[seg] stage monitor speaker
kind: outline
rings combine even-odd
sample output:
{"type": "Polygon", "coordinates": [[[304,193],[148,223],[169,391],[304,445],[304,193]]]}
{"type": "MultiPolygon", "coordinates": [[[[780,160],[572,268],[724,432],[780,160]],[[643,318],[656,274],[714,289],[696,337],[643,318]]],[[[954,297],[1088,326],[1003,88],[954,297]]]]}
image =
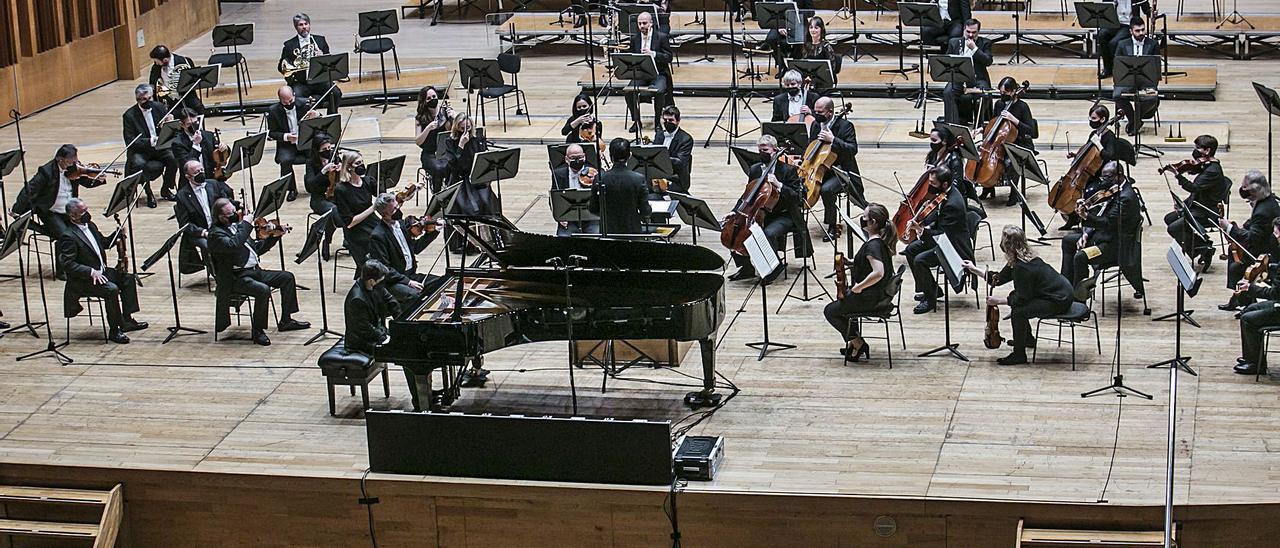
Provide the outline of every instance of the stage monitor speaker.
{"type": "Polygon", "coordinates": [[[382,473],[499,479],[654,485],[669,485],[672,480],[672,456],[669,421],[662,421],[484,415],[453,413],[420,413],[369,411],[366,416],[370,469],[382,473]]]}

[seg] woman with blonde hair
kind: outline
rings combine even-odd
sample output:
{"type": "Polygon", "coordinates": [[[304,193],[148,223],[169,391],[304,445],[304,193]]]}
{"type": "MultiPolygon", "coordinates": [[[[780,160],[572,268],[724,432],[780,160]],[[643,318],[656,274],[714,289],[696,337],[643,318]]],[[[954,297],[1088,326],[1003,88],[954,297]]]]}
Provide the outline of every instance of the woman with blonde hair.
{"type": "Polygon", "coordinates": [[[848,264],[850,269],[849,279],[851,283],[846,293],[825,307],[824,316],[848,343],[840,352],[848,355],[852,361],[858,361],[862,357],[869,357],[868,344],[861,338],[858,322],[850,320],[855,316],[870,313],[890,298],[887,289],[891,278],[892,258],[898,237],[886,207],[872,202],[861,214],[860,223],[867,236],[866,241],[848,264]]]}
{"type": "Polygon", "coordinates": [[[366,168],[362,155],[354,150],[340,153],[338,165],[338,182],[335,188],[333,201],[337,208],[338,218],[344,230],[344,243],[356,265],[363,265],[367,257],[368,244],[372,231],[378,220],[373,209],[374,186],[365,180],[366,168]]]}
{"type": "Polygon", "coordinates": [[[962,265],[965,270],[985,278],[990,286],[998,286],[1013,281],[1014,287],[1008,297],[988,296],[987,306],[1009,305],[1013,336],[1009,343],[1014,349],[1010,355],[997,359],[997,363],[1004,365],[1027,364],[1026,347],[1034,347],[1035,341],[1030,328],[1030,319],[1058,316],[1067,312],[1073,301],[1073,287],[1066,278],[1038,257],[1028,244],[1026,236],[1021,228],[1009,225],[1003,228],[1000,248],[1005,256],[1005,265],[998,273],[978,267],[972,261],[964,260],[962,265]]]}

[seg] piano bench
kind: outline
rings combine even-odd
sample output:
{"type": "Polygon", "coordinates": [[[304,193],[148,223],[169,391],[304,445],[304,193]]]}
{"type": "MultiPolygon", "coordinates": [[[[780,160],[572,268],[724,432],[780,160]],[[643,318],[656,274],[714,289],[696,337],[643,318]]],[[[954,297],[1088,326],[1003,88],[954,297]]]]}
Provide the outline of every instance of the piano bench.
{"type": "Polygon", "coordinates": [[[355,387],[359,386],[361,390],[363,409],[370,409],[368,390],[369,383],[381,375],[384,389],[384,397],[389,397],[389,381],[385,365],[376,362],[368,355],[347,351],[344,345],[344,341],[340,339],[318,359],[318,364],[327,381],[330,416],[336,416],[335,396],[334,392],[335,386],[345,385],[349,387],[351,395],[355,396],[355,387]]]}

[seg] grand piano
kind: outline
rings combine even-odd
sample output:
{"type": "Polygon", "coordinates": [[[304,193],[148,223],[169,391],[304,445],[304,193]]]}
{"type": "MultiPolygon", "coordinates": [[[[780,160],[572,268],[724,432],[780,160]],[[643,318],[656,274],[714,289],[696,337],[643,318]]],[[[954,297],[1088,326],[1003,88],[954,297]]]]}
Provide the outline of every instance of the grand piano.
{"type": "Polygon", "coordinates": [[[459,398],[462,375],[469,367],[479,368],[485,353],[520,344],[556,340],[674,339],[701,343],[703,390],[687,394],[684,401],[694,408],[716,404],[721,396],[715,393],[715,336],[724,316],[723,258],[707,248],[682,244],[612,238],[567,238],[522,232],[503,218],[449,218],[450,226],[459,231],[480,250],[475,261],[447,266],[445,275],[424,292],[424,297],[388,324],[389,338],[374,350],[375,360],[402,365],[411,378],[410,388],[415,412],[425,406],[433,412],[459,398]],[[442,389],[432,392],[432,373],[441,370],[442,389]],[[564,265],[573,265],[568,276],[568,300],[564,265]]]}

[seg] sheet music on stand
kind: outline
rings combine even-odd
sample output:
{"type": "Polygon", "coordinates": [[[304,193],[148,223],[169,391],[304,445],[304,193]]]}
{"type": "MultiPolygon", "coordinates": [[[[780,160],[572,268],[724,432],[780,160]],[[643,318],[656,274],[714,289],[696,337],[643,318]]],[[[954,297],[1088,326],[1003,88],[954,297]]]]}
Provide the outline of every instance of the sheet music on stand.
{"type": "Polygon", "coordinates": [[[936,251],[939,255],[941,265],[946,275],[948,281],[957,294],[963,291],[963,283],[961,262],[962,260],[958,253],[946,234],[938,234],[933,236],[936,243],[936,251]]]}
{"type": "Polygon", "coordinates": [[[752,264],[757,272],[763,274],[772,272],[781,264],[777,256],[762,228],[758,223],[753,223],[749,229],[749,236],[744,244],[752,264]]]}

